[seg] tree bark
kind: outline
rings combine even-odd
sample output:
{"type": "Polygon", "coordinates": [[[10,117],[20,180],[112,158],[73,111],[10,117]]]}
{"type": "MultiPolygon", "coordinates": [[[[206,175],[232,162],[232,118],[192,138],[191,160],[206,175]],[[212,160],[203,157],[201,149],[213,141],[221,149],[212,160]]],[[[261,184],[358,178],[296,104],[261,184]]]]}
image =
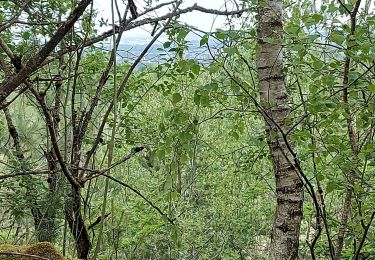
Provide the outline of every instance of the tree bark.
{"type": "Polygon", "coordinates": [[[66,201],[65,208],[65,216],[72,234],[75,240],[76,247],[77,253],[77,257],[80,259],[88,259],[88,255],[91,248],[91,244],[89,234],[82,215],[81,212],[81,199],[80,188],[72,187],[72,191],[69,197],[66,201]]]}
{"type": "Polygon", "coordinates": [[[263,115],[266,125],[267,142],[269,147],[272,159],[276,183],[277,204],[271,239],[271,243],[269,251],[269,259],[298,259],[298,255],[300,226],[303,214],[302,210],[304,197],[303,190],[303,182],[294,164],[295,158],[292,150],[294,146],[287,139],[284,133],[287,133],[287,121],[290,111],[288,103],[288,95],[284,83],[282,52],[283,24],[282,23],[282,0],[259,0],[258,5],[259,12],[257,17],[258,21],[257,36],[258,34],[258,46],[256,58],[256,63],[258,72],[260,99],[263,115]]]}
{"type": "MultiPolygon", "coordinates": [[[[343,79],[343,101],[345,105],[345,112],[347,115],[347,121],[348,137],[351,149],[352,155],[352,165],[347,177],[347,183],[345,199],[343,204],[341,217],[339,229],[337,236],[337,241],[335,251],[334,260],[338,260],[341,259],[341,255],[344,247],[344,240],[346,231],[350,217],[352,208],[353,189],[355,184],[356,174],[356,170],[359,164],[359,157],[360,147],[358,142],[358,138],[356,126],[356,117],[350,106],[349,97],[349,78],[351,58],[348,51],[345,56],[343,79]]],[[[351,30],[350,35],[355,35],[357,14],[362,0],[357,0],[353,9],[350,13],[350,26],[351,30]]],[[[352,47],[348,46],[348,50],[352,47]]],[[[348,40],[350,43],[350,38],[348,40]]]]}

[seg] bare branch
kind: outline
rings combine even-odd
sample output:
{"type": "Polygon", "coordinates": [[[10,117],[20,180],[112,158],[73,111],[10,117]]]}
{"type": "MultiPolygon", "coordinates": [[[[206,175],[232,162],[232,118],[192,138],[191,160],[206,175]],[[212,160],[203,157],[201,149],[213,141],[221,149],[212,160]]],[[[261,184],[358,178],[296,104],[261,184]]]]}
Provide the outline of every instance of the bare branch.
{"type": "Polygon", "coordinates": [[[103,169],[97,170],[90,169],[84,168],[78,168],[79,170],[86,171],[91,173],[92,174],[85,178],[83,178],[82,182],[85,182],[94,178],[98,176],[98,175],[102,175],[105,174],[114,168],[118,166],[132,158],[135,155],[140,152],[144,150],[144,147],[136,147],[135,149],[134,147],[130,153],[131,154],[129,154],[118,161],[112,164],[108,167],[103,169]]]}
{"type": "Polygon", "coordinates": [[[154,209],[162,216],[167,218],[167,219],[170,224],[174,224],[174,219],[169,218],[166,213],[165,213],[157,206],[151,201],[144,196],[141,192],[129,185],[109,175],[101,175],[119,184],[124,187],[128,188],[129,189],[139,196],[144,200],[154,209]]]}
{"type": "MultiPolygon", "coordinates": [[[[177,10],[173,12],[154,18],[143,18],[145,19],[135,21],[133,18],[126,20],[122,21],[120,27],[116,27],[116,34],[123,30],[124,31],[128,31],[135,28],[145,25],[159,23],[162,21],[175,17],[179,15],[184,14],[195,11],[219,15],[237,15],[243,13],[249,9],[245,9],[233,11],[221,11],[213,9],[209,9],[201,7],[197,5],[192,6],[184,9],[177,10]]],[[[112,36],[114,30],[110,29],[110,30],[103,32],[102,34],[87,40],[78,45],[70,46],[65,49],[59,51],[46,59],[41,65],[41,67],[51,62],[60,56],[70,52],[76,51],[82,48],[87,47],[104,40],[112,36]]],[[[174,2],[165,3],[153,8],[148,9],[139,15],[138,18],[158,9],[162,7],[177,2],[173,1],[174,2]]]]}
{"type": "Polygon", "coordinates": [[[39,171],[30,171],[22,172],[11,174],[0,175],[0,180],[4,180],[4,179],[16,177],[21,176],[35,175],[44,174],[50,174],[51,172],[47,170],[41,170],[39,171]]]}

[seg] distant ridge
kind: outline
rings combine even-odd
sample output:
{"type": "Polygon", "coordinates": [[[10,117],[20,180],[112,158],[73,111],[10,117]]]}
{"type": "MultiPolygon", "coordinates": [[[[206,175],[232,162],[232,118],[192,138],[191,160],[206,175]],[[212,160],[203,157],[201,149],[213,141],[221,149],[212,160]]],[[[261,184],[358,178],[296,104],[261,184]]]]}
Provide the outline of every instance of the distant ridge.
{"type": "MultiPolygon", "coordinates": [[[[118,60],[121,62],[131,62],[135,60],[141,53],[146,47],[152,38],[151,36],[126,36],[119,45],[117,52],[118,56],[118,60]]],[[[168,59],[174,56],[176,54],[169,49],[174,47],[172,46],[166,49],[163,46],[164,42],[168,41],[168,37],[161,37],[151,48],[142,61],[142,64],[145,65],[149,63],[164,63],[168,59]]],[[[184,55],[184,59],[193,59],[203,63],[208,62],[213,60],[206,46],[200,46],[200,37],[196,36],[188,36],[186,39],[188,48],[184,55]]],[[[216,50],[221,46],[219,42],[210,39],[210,47],[212,46],[213,53],[217,52],[216,50]]],[[[105,49],[110,50],[110,44],[106,44],[107,45],[102,47],[105,49]]]]}

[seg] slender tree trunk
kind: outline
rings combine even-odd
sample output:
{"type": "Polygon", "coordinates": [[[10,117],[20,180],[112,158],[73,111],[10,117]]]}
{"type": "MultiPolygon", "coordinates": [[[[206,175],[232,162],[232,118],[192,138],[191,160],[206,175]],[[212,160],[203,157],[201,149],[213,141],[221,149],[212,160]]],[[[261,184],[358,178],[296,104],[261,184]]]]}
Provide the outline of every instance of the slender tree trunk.
{"type": "MultiPolygon", "coordinates": [[[[48,165],[48,169],[50,173],[48,175],[48,192],[43,199],[43,203],[40,208],[33,214],[35,219],[36,235],[39,242],[47,241],[52,243],[56,240],[58,228],[58,224],[56,220],[56,216],[60,198],[59,198],[57,193],[59,188],[58,183],[59,175],[57,171],[59,170],[58,161],[55,150],[53,148],[49,148],[49,152],[46,152],[45,155],[48,165]]],[[[58,79],[55,84],[55,96],[54,105],[51,110],[51,114],[55,130],[57,136],[59,132],[60,113],[61,103],[61,93],[62,81],[58,79]]],[[[60,68],[63,64],[63,57],[60,60],[60,68]]],[[[62,77],[61,72],[60,70],[60,77],[62,77]]]]}
{"type": "Polygon", "coordinates": [[[259,82],[260,100],[266,125],[267,142],[270,149],[276,181],[277,207],[273,226],[269,256],[270,260],[298,259],[299,237],[304,195],[303,194],[303,182],[298,174],[298,170],[294,167],[294,157],[292,153],[293,145],[283,136],[287,131],[287,119],[290,111],[288,103],[288,97],[284,82],[282,54],[282,39],[283,35],[282,18],[282,0],[259,0],[258,27],[258,48],[256,58],[259,82]]]}
{"type": "MultiPolygon", "coordinates": [[[[114,107],[113,112],[114,113],[113,118],[113,123],[111,131],[111,138],[110,142],[108,146],[108,168],[112,164],[114,148],[115,148],[115,142],[117,122],[118,102],[116,92],[117,94],[117,61],[116,57],[117,51],[117,42],[116,38],[115,27],[114,0],[111,0],[112,25],[113,35],[112,34],[113,45],[112,53],[113,59],[113,87],[114,91],[113,100],[114,107]]],[[[101,219],[99,232],[97,242],[94,253],[93,259],[96,259],[99,254],[102,243],[103,245],[104,227],[105,219],[107,203],[109,188],[109,179],[105,179],[105,185],[103,197],[103,202],[101,212],[101,219]]],[[[108,174],[109,176],[110,172],[109,170],[108,174]]]]}
{"type": "MultiPolygon", "coordinates": [[[[37,236],[39,242],[47,241],[53,243],[56,239],[58,227],[57,226],[56,216],[57,212],[57,206],[61,204],[59,204],[59,198],[57,193],[59,188],[58,185],[58,160],[55,152],[53,148],[50,148],[49,152],[44,153],[48,163],[49,176],[48,174],[48,192],[44,200],[44,208],[41,212],[40,220],[38,224],[38,229],[37,236]]],[[[55,104],[51,112],[52,117],[55,127],[56,135],[58,132],[60,117],[59,115],[60,111],[60,105],[61,101],[60,98],[62,82],[58,80],[55,85],[56,90],[55,97],[55,104]]]]}
{"type": "Polygon", "coordinates": [[[90,239],[86,225],[85,225],[83,217],[81,213],[81,196],[79,188],[72,188],[70,196],[66,201],[65,210],[65,216],[72,234],[75,240],[76,247],[77,253],[77,257],[80,259],[88,259],[88,255],[91,248],[91,244],[90,239]]]}
{"type": "MultiPolygon", "coordinates": [[[[353,191],[355,183],[356,175],[356,170],[358,166],[359,162],[359,154],[360,150],[358,142],[355,113],[352,112],[349,101],[349,78],[351,58],[347,52],[346,54],[344,66],[343,81],[343,101],[345,105],[345,111],[347,115],[347,124],[348,136],[352,154],[352,161],[351,168],[348,174],[347,179],[347,183],[345,199],[343,204],[341,217],[339,229],[337,237],[337,241],[335,251],[334,260],[339,260],[341,256],[344,245],[344,240],[349,218],[350,218],[352,207],[352,203],[353,191]]],[[[355,35],[357,14],[362,0],[357,0],[353,9],[350,14],[350,26],[351,30],[350,35],[355,35]]],[[[350,38],[348,42],[350,43],[350,38]]],[[[348,46],[348,51],[350,48],[348,46]]]]}

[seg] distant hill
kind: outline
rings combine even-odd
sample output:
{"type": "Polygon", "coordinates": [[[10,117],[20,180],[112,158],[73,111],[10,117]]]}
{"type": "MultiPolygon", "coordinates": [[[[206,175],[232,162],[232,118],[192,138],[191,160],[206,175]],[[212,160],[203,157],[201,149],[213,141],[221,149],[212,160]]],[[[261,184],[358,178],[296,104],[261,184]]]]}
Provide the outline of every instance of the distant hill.
{"type": "MultiPolygon", "coordinates": [[[[119,46],[118,51],[118,59],[121,61],[126,61],[131,62],[135,60],[147,46],[150,41],[153,37],[141,36],[125,37],[123,41],[119,46]]],[[[207,62],[213,60],[206,46],[200,46],[200,37],[188,37],[187,40],[188,49],[185,54],[185,59],[195,59],[201,62],[207,62]]],[[[165,36],[157,42],[153,45],[147,54],[142,61],[142,64],[145,65],[148,63],[163,63],[167,59],[171,57],[175,53],[163,47],[163,43],[168,40],[165,36]]],[[[211,40],[210,43],[210,48],[212,45],[212,52],[215,53],[220,44],[211,40]]],[[[110,49],[109,45],[106,46],[110,49]]]]}

